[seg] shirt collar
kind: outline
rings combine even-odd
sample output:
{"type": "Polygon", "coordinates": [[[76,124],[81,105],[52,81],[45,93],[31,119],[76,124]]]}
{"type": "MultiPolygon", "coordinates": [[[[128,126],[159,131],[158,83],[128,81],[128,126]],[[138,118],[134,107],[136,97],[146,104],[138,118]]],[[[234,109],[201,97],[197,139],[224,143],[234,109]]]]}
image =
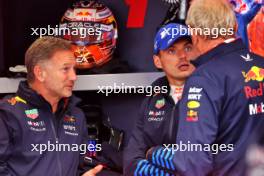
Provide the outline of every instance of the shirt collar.
{"type": "Polygon", "coordinates": [[[226,54],[232,52],[236,50],[241,50],[246,48],[241,39],[233,40],[235,39],[228,39],[221,44],[210,50],[204,54],[198,57],[196,60],[192,61],[192,62],[196,68],[208,62],[217,56],[225,55],[226,54]]]}

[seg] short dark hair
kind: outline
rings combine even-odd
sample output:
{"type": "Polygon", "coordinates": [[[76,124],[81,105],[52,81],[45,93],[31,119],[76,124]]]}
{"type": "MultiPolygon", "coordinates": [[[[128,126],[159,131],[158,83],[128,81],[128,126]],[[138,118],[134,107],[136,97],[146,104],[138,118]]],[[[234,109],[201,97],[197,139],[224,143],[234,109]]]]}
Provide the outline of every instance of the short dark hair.
{"type": "Polygon", "coordinates": [[[25,63],[27,70],[27,78],[28,82],[30,82],[34,81],[35,77],[34,72],[34,67],[41,62],[49,60],[53,56],[56,51],[63,50],[71,50],[71,44],[70,42],[60,38],[48,36],[44,36],[46,37],[39,38],[31,44],[31,45],[27,50],[25,56],[25,63]]]}
{"type": "MultiPolygon", "coordinates": [[[[169,48],[179,41],[181,40],[185,40],[192,44],[192,41],[191,36],[184,36],[179,38],[174,42],[174,43],[170,45],[171,46],[167,48],[169,48]]],[[[153,55],[160,56],[160,51],[156,54],[153,55]]]]}

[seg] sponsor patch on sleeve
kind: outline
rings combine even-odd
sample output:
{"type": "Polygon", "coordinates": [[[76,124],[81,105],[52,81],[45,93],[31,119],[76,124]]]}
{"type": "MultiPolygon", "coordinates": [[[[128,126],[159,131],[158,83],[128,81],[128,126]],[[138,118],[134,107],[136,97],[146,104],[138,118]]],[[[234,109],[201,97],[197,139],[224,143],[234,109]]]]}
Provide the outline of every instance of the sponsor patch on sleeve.
{"type": "Polygon", "coordinates": [[[199,117],[198,116],[198,109],[201,105],[200,100],[202,96],[201,91],[202,93],[203,88],[195,87],[190,87],[188,93],[188,97],[187,108],[186,121],[190,122],[194,122],[198,121],[199,117]]]}

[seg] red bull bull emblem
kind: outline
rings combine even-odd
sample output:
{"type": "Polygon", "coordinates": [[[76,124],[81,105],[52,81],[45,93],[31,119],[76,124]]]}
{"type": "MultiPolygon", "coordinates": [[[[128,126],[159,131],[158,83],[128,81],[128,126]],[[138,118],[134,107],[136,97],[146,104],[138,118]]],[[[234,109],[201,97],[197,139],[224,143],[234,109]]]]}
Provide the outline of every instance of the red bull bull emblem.
{"type": "Polygon", "coordinates": [[[193,110],[189,110],[188,112],[187,110],[187,116],[186,120],[189,122],[194,122],[198,121],[198,112],[193,110]]]}
{"type": "Polygon", "coordinates": [[[92,14],[88,12],[81,12],[83,11],[79,12],[75,15],[78,16],[90,16],[92,14]]]}
{"type": "Polygon", "coordinates": [[[262,82],[264,78],[264,69],[256,66],[252,66],[250,70],[246,73],[247,72],[242,71],[242,74],[245,79],[245,82],[254,81],[262,82]]]}
{"type": "Polygon", "coordinates": [[[64,122],[75,123],[76,122],[76,118],[72,116],[67,116],[67,114],[64,118],[64,122]]]}
{"type": "Polygon", "coordinates": [[[11,104],[13,106],[17,103],[17,99],[16,101],[15,97],[13,97],[7,100],[9,104],[11,104]]]}
{"type": "Polygon", "coordinates": [[[13,98],[7,99],[7,101],[8,103],[14,106],[15,105],[17,104],[15,103],[21,102],[25,104],[27,104],[27,102],[18,96],[14,97],[11,97],[13,98]]]}
{"type": "Polygon", "coordinates": [[[91,9],[75,9],[74,12],[76,16],[84,17],[89,16],[93,15],[92,14],[92,13],[88,11],[94,11],[91,9]]]}

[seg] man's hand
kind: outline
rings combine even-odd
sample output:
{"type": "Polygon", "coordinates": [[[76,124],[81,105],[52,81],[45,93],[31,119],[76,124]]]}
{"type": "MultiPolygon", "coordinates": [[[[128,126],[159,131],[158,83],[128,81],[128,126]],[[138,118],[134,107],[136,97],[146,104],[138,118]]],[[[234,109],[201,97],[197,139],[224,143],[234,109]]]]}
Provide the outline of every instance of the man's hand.
{"type": "Polygon", "coordinates": [[[151,147],[151,148],[147,150],[146,155],[146,159],[148,159],[148,157],[151,153],[152,155],[152,151],[154,147],[151,147]]]}
{"type": "Polygon", "coordinates": [[[103,168],[103,166],[101,165],[97,165],[97,166],[90,170],[84,173],[82,176],[96,176],[96,174],[100,172],[103,168]]]}

